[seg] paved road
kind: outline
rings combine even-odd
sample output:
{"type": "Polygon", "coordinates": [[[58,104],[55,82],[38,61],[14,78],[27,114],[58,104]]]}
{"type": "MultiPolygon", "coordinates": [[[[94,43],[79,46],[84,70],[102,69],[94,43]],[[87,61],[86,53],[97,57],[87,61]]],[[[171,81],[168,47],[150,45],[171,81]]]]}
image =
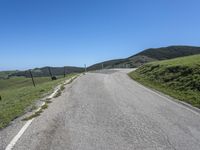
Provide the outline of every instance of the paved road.
{"type": "Polygon", "coordinates": [[[94,73],[88,73],[75,80],[72,84],[67,86],[61,97],[54,99],[54,101],[46,111],[39,117],[35,119],[14,147],[15,150],[135,150],[155,150],[159,149],[174,150],[200,150],[200,115],[182,105],[171,101],[142,87],[130,79],[126,74],[129,70],[107,70],[94,73]]]}

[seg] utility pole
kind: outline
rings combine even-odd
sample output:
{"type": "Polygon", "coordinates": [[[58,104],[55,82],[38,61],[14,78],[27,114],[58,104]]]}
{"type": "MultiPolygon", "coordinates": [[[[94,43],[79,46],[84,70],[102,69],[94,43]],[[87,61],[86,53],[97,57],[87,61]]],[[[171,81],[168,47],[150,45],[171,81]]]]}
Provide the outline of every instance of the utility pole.
{"type": "Polygon", "coordinates": [[[31,70],[29,70],[30,75],[32,79],[32,82],[35,88],[35,85],[36,87],[35,83],[31,70]]]}
{"type": "Polygon", "coordinates": [[[49,73],[51,77],[52,80],[53,75],[52,77],[52,73],[50,67],[48,67],[49,73]]]}
{"type": "Polygon", "coordinates": [[[102,62],[102,71],[104,68],[104,64],[102,62]]]}

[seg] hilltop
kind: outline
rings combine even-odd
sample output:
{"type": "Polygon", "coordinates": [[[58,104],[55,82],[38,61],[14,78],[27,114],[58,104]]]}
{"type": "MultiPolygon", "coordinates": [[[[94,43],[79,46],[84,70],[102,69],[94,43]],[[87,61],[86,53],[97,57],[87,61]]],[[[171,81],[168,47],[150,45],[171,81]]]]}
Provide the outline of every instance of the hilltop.
{"type": "Polygon", "coordinates": [[[93,65],[88,68],[90,70],[94,70],[101,69],[103,63],[104,68],[108,68],[125,67],[130,67],[135,68],[133,67],[138,67],[146,63],[154,61],[170,59],[180,57],[198,54],[200,54],[200,47],[188,46],[168,46],[170,47],[153,48],[147,49],[132,56],[124,59],[119,59],[111,60],[99,63],[93,65]]]}

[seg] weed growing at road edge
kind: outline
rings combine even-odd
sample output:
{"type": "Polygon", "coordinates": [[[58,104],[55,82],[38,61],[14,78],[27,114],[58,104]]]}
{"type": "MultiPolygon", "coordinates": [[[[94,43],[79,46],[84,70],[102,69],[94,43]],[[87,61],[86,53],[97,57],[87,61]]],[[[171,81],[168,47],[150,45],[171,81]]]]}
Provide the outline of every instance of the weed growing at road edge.
{"type": "Polygon", "coordinates": [[[43,112],[41,108],[39,111],[37,111],[33,114],[29,116],[24,118],[24,119],[21,120],[23,121],[27,121],[39,116],[41,116],[39,115],[43,112]]]}

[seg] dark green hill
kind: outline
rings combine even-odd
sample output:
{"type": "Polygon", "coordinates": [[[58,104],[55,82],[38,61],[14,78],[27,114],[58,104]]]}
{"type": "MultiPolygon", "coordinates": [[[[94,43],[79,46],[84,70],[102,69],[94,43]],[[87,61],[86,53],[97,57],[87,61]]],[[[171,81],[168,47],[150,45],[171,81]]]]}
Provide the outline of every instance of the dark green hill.
{"type": "Polygon", "coordinates": [[[147,49],[139,53],[127,58],[123,59],[119,59],[102,62],[88,67],[88,70],[94,70],[101,69],[103,63],[104,68],[113,68],[133,67],[138,67],[146,63],[159,60],[164,60],[169,59],[186,56],[198,54],[200,54],[200,47],[188,46],[168,46],[170,47],[155,48],[147,49]]]}
{"type": "Polygon", "coordinates": [[[184,46],[169,46],[171,47],[154,48],[153,50],[153,48],[145,50],[131,57],[137,56],[141,56],[141,55],[149,57],[154,59],[161,60],[171,59],[174,58],[186,56],[198,54],[200,53],[200,47],[184,46]]]}

